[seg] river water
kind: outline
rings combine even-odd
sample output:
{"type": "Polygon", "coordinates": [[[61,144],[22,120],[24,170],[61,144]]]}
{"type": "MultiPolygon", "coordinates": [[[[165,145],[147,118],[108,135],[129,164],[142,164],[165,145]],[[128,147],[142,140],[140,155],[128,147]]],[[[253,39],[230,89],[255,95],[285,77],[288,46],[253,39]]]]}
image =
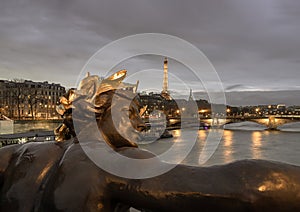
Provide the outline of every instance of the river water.
{"type": "MultiPolygon", "coordinates": [[[[220,129],[214,129],[219,133],[223,134],[219,142],[211,139],[207,139],[212,130],[197,130],[197,139],[194,146],[188,155],[182,163],[195,166],[205,166],[228,163],[236,160],[247,159],[262,159],[279,161],[291,164],[300,165],[300,123],[296,123],[285,125],[279,128],[281,130],[275,131],[264,130],[266,129],[264,127],[254,123],[248,122],[243,122],[230,125],[227,125],[224,130],[220,129]],[[217,148],[205,163],[200,160],[205,144],[211,142],[214,146],[218,144],[217,148]]],[[[181,130],[173,130],[172,133],[174,137],[167,139],[161,139],[150,144],[145,145],[141,145],[141,147],[159,155],[168,150],[174,143],[179,142],[183,143],[188,142],[193,142],[186,139],[182,139],[181,130]]],[[[191,130],[186,132],[192,136],[193,136],[195,130],[191,130]]],[[[176,156],[180,152],[172,152],[176,156]]],[[[169,162],[173,162],[171,158],[169,162]]]]}
{"type": "Polygon", "coordinates": [[[51,131],[58,127],[62,121],[60,120],[46,120],[44,121],[15,121],[13,127],[13,132],[16,133],[23,133],[33,131],[51,131]]]}
{"type": "MultiPolygon", "coordinates": [[[[161,139],[149,144],[140,144],[140,148],[146,149],[158,155],[160,155],[169,150],[175,143],[181,145],[188,144],[192,142],[196,142],[193,147],[182,163],[195,166],[205,166],[228,163],[236,160],[247,159],[263,159],[279,161],[296,165],[300,165],[300,123],[287,124],[280,127],[278,131],[267,131],[263,126],[250,122],[243,122],[227,125],[224,130],[220,129],[202,130],[193,129],[181,130],[172,130],[173,138],[161,139]],[[203,154],[205,144],[214,146],[210,157],[206,157],[205,163],[200,159],[203,154]],[[221,134],[220,139],[213,139],[206,137],[211,133],[221,134]],[[196,139],[192,139],[194,135],[196,139]]],[[[31,130],[53,130],[60,124],[56,121],[52,122],[46,121],[48,122],[32,122],[16,123],[14,126],[14,132],[25,132],[31,130]]],[[[174,160],[169,158],[168,162],[175,162],[181,150],[181,149],[170,152],[174,160]]]]}

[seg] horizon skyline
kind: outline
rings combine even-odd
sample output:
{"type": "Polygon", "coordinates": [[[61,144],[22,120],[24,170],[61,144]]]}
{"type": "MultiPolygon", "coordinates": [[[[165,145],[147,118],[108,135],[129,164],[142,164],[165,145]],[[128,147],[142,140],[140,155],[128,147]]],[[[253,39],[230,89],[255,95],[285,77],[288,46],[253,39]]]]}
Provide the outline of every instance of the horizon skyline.
{"type": "MultiPolygon", "coordinates": [[[[225,91],[226,100],[226,104],[230,106],[237,106],[235,107],[244,106],[270,105],[284,104],[287,106],[300,106],[300,102],[297,101],[297,99],[300,99],[300,94],[299,90],[280,90],[274,91],[270,90],[264,91],[254,90],[256,91],[225,91]],[[250,101],[246,101],[242,104],[237,103],[240,102],[239,98],[245,99],[245,95],[247,96],[246,99],[250,100],[249,96],[258,98],[258,99],[263,99],[263,101],[252,102],[250,101]],[[281,93],[281,95],[273,95],[276,93],[281,93]],[[286,101],[287,98],[291,101],[286,101]],[[258,97],[261,95],[263,96],[260,98],[258,97]],[[288,98],[285,96],[288,95],[288,98]]],[[[206,100],[210,103],[212,103],[209,98],[207,93],[203,91],[196,91],[192,90],[192,94],[195,100],[206,100]]],[[[169,90],[171,97],[173,94],[174,99],[188,99],[190,94],[188,91],[184,93],[173,90],[169,90]]],[[[158,94],[163,90],[154,89],[142,90],[138,89],[137,89],[138,93],[144,93],[148,94],[152,92],[158,94]]],[[[67,90],[72,88],[65,87],[61,82],[55,81],[57,82],[51,82],[47,80],[34,81],[30,79],[21,79],[36,82],[41,82],[41,83],[46,81],[51,84],[59,84],[67,89],[67,90]]],[[[0,79],[0,80],[4,80],[13,81],[7,79],[0,79]]],[[[18,77],[14,79],[19,79],[18,77]]]]}

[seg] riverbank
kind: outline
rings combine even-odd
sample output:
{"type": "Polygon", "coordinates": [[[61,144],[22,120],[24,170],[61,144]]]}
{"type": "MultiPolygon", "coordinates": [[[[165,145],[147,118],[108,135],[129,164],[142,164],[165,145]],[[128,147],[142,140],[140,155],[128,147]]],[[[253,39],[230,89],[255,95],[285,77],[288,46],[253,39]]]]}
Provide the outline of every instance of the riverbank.
{"type": "Polygon", "coordinates": [[[62,121],[61,119],[57,119],[55,120],[14,120],[13,133],[24,133],[32,131],[52,131],[62,123],[62,121]]]}

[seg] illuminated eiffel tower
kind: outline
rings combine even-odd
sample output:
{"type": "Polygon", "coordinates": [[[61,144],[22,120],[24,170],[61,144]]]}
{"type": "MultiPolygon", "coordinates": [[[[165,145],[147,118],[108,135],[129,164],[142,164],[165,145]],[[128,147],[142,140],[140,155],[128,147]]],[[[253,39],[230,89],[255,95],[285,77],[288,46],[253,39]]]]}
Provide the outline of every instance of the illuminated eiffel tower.
{"type": "Polygon", "coordinates": [[[168,90],[168,60],[166,57],[164,60],[164,66],[163,64],[164,71],[163,84],[163,88],[161,93],[162,97],[163,97],[167,100],[171,100],[172,99],[168,90]]]}

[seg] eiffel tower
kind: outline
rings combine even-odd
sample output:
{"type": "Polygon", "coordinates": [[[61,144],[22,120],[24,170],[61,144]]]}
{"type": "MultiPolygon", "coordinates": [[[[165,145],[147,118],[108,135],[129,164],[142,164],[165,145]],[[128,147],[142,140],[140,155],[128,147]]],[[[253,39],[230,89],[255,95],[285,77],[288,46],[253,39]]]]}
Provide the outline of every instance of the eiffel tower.
{"type": "Polygon", "coordinates": [[[168,90],[168,60],[166,57],[164,60],[163,70],[164,69],[163,85],[162,92],[161,91],[161,96],[167,100],[171,100],[172,99],[168,90]]]}

